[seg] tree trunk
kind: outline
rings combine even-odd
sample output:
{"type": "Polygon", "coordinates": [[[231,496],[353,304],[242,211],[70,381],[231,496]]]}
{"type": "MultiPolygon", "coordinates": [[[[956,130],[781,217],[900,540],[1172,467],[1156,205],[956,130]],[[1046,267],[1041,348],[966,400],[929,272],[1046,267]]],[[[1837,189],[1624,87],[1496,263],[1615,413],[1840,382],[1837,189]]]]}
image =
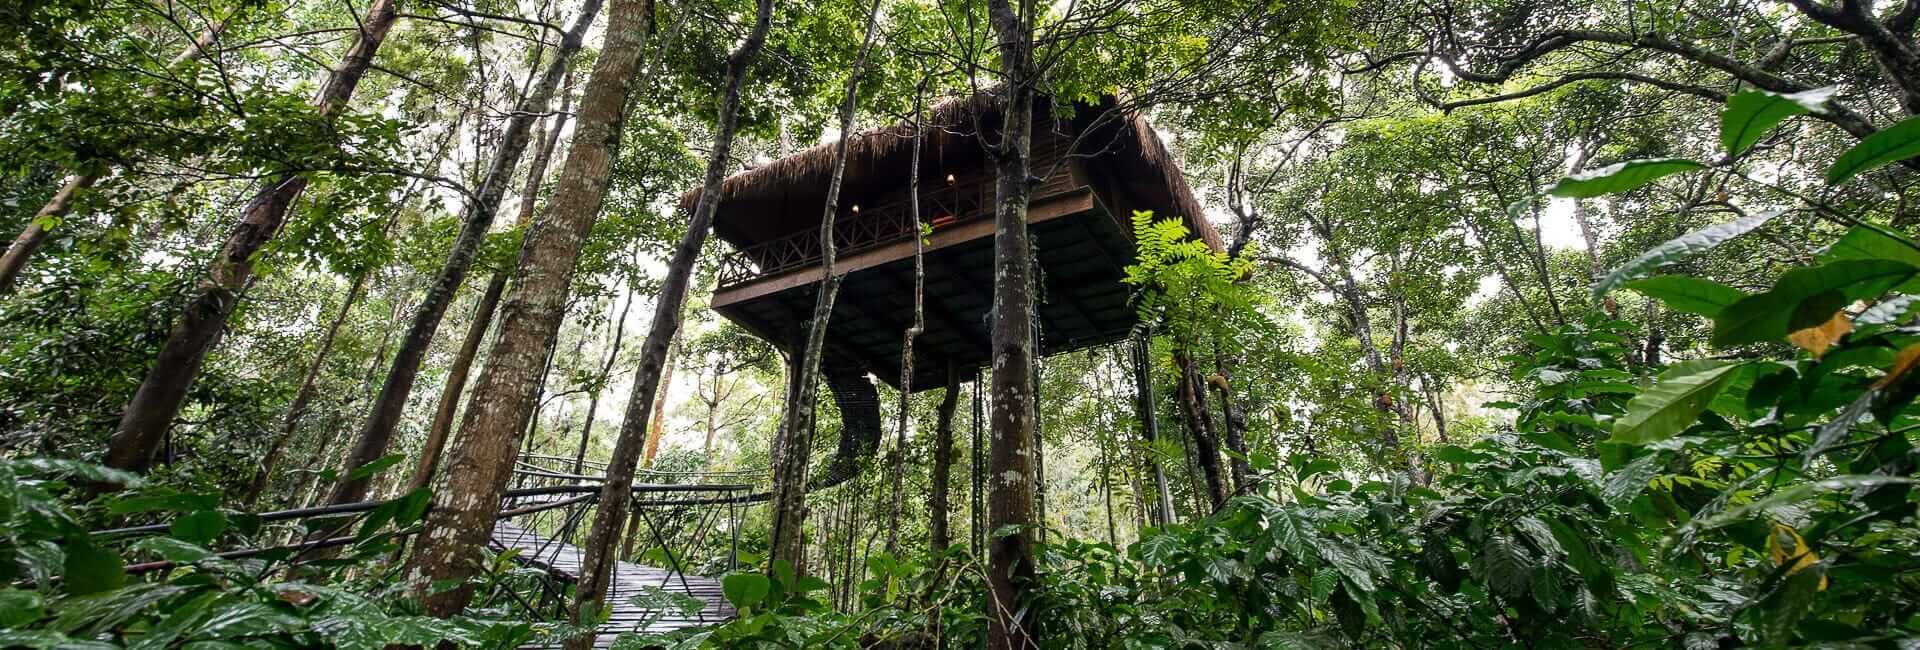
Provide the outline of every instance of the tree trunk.
{"type": "Polygon", "coordinates": [[[1234,493],[1239,494],[1247,490],[1253,473],[1246,459],[1249,452],[1245,439],[1247,421],[1243,411],[1235,402],[1235,396],[1231,388],[1231,365],[1216,353],[1215,374],[1208,378],[1208,382],[1218,393],[1225,429],[1225,441],[1227,448],[1238,455],[1230,459],[1229,467],[1231,471],[1234,493]]]}
{"type": "MultiPolygon", "coordinates": [[[[307,185],[306,177],[295,174],[278,174],[262,187],[241,210],[240,218],[173,327],[149,371],[126,408],[111,441],[105,464],[116,469],[144,472],[180,408],[189,387],[236,305],[239,291],[250,282],[256,254],[278,233],[290,207],[307,185]]],[[[372,0],[357,35],[315,101],[317,115],[325,121],[342,113],[398,16],[398,0],[372,0]]]]}
{"type": "Polygon", "coordinates": [[[628,290],[626,305],[619,312],[615,326],[615,334],[611,348],[600,369],[596,387],[591,390],[589,401],[572,469],[573,474],[582,474],[584,459],[594,426],[603,385],[611,380],[612,371],[623,343],[626,322],[634,300],[631,290],[628,290]]]}
{"type": "MultiPolygon", "coordinates": [[[[431,482],[460,406],[460,402],[478,352],[492,323],[509,278],[507,269],[499,269],[493,273],[474,310],[472,320],[452,363],[438,401],[427,439],[423,444],[410,489],[426,486],[431,482]]],[[[524,231],[534,216],[540,187],[570,111],[572,93],[563,91],[560,111],[554,114],[528,169],[526,183],[522,191],[516,227],[524,231]]],[[[572,74],[570,70],[565,87],[570,88],[572,74]]]]}
{"type": "Polygon", "coordinates": [[[676,362],[680,355],[681,341],[678,330],[679,318],[675,319],[676,332],[671,341],[661,371],[657,393],[652,401],[652,411],[640,466],[649,468],[653,466],[664,431],[664,419],[667,397],[670,391],[673,372],[676,362]]]}
{"type": "Polygon", "coordinates": [[[464,582],[473,574],[512,469],[515,449],[534,409],[545,366],[567,307],[571,278],[587,236],[604,202],[639,65],[652,18],[649,0],[613,0],[604,43],[580,104],[574,136],[548,209],[528,231],[503,311],[500,329],[478,379],[469,408],[463,418],[459,443],[450,451],[447,488],[437,495],[406,574],[409,585],[428,613],[442,618],[460,613],[472,598],[473,584],[464,582]],[[429,586],[444,579],[462,582],[459,588],[428,594],[429,586]]]}
{"type": "MultiPolygon", "coordinates": [[[[906,438],[910,409],[911,384],[914,373],[914,339],[924,331],[924,238],[921,233],[919,191],[920,158],[923,142],[921,106],[927,80],[924,78],[916,90],[908,192],[909,196],[909,218],[913,221],[914,263],[913,313],[911,323],[903,334],[897,432],[891,466],[892,488],[886,551],[894,556],[899,554],[898,541],[901,513],[903,509],[906,438]]],[[[939,514],[941,528],[944,535],[944,514],[939,514]]],[[[944,539],[939,550],[945,548],[944,539]]],[[[933,512],[942,513],[937,507],[933,512]]]]}
{"type": "Polygon", "coordinates": [[[1524,295],[1508,270],[1508,265],[1499,260],[1488,235],[1482,231],[1476,218],[1455,204],[1454,208],[1468,228],[1469,232],[1480,246],[1483,257],[1501,279],[1503,287],[1510,291],[1523,312],[1534,327],[1537,333],[1546,334],[1548,330],[1540,319],[1531,303],[1524,295]]]}
{"type": "MultiPolygon", "coordinates": [[[[289,503],[295,507],[311,507],[316,505],[323,483],[320,474],[332,465],[332,456],[326,451],[333,449],[342,434],[339,411],[346,411],[360,400],[366,397],[391,346],[394,330],[388,328],[382,332],[380,343],[362,375],[362,380],[341,404],[318,443],[313,449],[312,456],[320,459],[320,465],[312,469],[290,494],[299,497],[289,503]]],[[[397,321],[408,306],[406,302],[414,288],[409,285],[395,297],[388,322],[397,321]]],[[[339,468],[336,473],[347,471],[339,468]]]]}
{"type": "MultiPolygon", "coordinates": [[[[743,79],[765,40],[772,11],[772,0],[757,0],[755,24],[746,40],[729,55],[714,141],[704,179],[702,192],[689,220],[687,232],[673,252],[646,339],[642,345],[635,386],[609,462],[595,517],[585,544],[582,574],[571,615],[576,623],[596,620],[610,579],[618,532],[627,519],[634,474],[648,428],[648,408],[652,405],[666,361],[667,347],[679,328],[679,318],[697,258],[710,229],[730,157],[743,79]]],[[[567,648],[578,650],[594,647],[593,631],[567,640],[567,648]]],[[[577,244],[569,253],[569,259],[579,256],[577,244]]]]}
{"type": "Polygon", "coordinates": [[[286,444],[291,438],[305,414],[315,388],[318,375],[325,365],[337,333],[347,319],[363,290],[367,273],[363,272],[354,276],[335,316],[324,330],[315,355],[303,374],[301,383],[289,405],[280,430],[256,472],[242,501],[245,507],[252,508],[265,488],[286,444]]]}
{"type": "Polygon", "coordinates": [[[840,132],[834,148],[833,173],[828,183],[819,233],[822,256],[822,280],[818,288],[804,347],[800,352],[799,373],[778,440],[781,451],[774,469],[771,510],[773,518],[770,546],[772,560],[789,562],[796,573],[804,573],[804,526],[807,471],[819,370],[826,332],[842,277],[835,273],[836,252],[834,226],[839,208],[839,198],[854,121],[858,87],[872,42],[879,4],[876,0],[869,14],[861,47],[845,84],[839,124],[840,132]]]}
{"type": "MultiPolygon", "coordinates": [[[[30,258],[47,239],[50,226],[66,216],[72,209],[75,196],[80,192],[90,188],[105,175],[99,171],[89,171],[70,176],[52,198],[37,213],[0,258],[0,295],[11,293],[30,258]]],[[[230,21],[221,20],[210,23],[197,39],[168,63],[167,69],[175,69],[200,59],[215,42],[230,21]]],[[[158,86],[143,93],[146,98],[156,97],[158,86]]]]}
{"type": "MultiPolygon", "coordinates": [[[[1143,333],[1135,337],[1133,352],[1133,365],[1136,394],[1136,416],[1141,424],[1143,440],[1149,447],[1158,440],[1159,434],[1150,363],[1150,335],[1143,333]]],[[[1153,454],[1152,449],[1142,452],[1142,458],[1147,468],[1152,474],[1155,496],[1155,523],[1163,526],[1172,522],[1174,517],[1173,502],[1165,471],[1153,454]]]]}
{"type": "MultiPolygon", "coordinates": [[[[490,229],[509,184],[532,137],[532,125],[547,109],[567,70],[569,60],[581,48],[584,36],[600,9],[603,0],[586,0],[573,26],[564,36],[553,60],[546,67],[538,84],[516,107],[475,197],[468,203],[467,216],[448,256],[417,310],[400,345],[386,378],[344,466],[350,469],[370,463],[385,455],[426,355],[446,311],[462,285],[482,242],[490,229]]],[[[343,476],[330,498],[333,505],[364,501],[371,477],[357,477],[349,473],[343,476]]]]}
{"type": "MultiPolygon", "coordinates": [[[[1564,325],[1566,321],[1554,285],[1550,266],[1542,235],[1542,216],[1541,201],[1536,197],[1527,199],[1531,218],[1534,226],[1532,230],[1532,247],[1530,251],[1530,257],[1539,275],[1544,294],[1556,325],[1564,325]]],[[[1520,226],[1509,223],[1517,231],[1520,226]]],[[[1536,181],[1532,186],[1538,188],[1540,184],[1536,181]]]]}
{"type": "Polygon", "coordinates": [[[949,516],[951,510],[949,485],[954,454],[953,421],[961,385],[961,376],[957,365],[949,362],[947,370],[947,381],[944,395],[938,407],[931,474],[930,521],[930,542],[933,555],[943,555],[951,544],[949,516]]]}
{"type": "Polygon", "coordinates": [[[1204,480],[1207,499],[1212,511],[1217,511],[1224,506],[1227,496],[1225,470],[1221,463],[1218,439],[1213,430],[1211,414],[1204,400],[1205,391],[1198,376],[1198,372],[1189,356],[1182,353],[1176,353],[1174,359],[1180,374],[1178,384],[1179,398],[1189,434],[1194,442],[1194,453],[1204,480]]]}
{"type": "Polygon", "coordinates": [[[990,313],[992,392],[987,531],[989,610],[988,647],[1023,648],[1032,645],[1031,632],[1022,622],[1035,574],[1032,541],[1035,478],[1032,465],[1034,423],[1033,274],[1027,215],[1033,189],[1030,152],[1037,65],[1033,58],[1034,16],[1019,14],[1008,0],[989,0],[989,15],[997,39],[1003,79],[1001,87],[1003,120],[999,142],[990,152],[996,171],[993,306],[990,313]],[[1008,526],[1017,528],[1009,534],[998,533],[1008,526]]]}

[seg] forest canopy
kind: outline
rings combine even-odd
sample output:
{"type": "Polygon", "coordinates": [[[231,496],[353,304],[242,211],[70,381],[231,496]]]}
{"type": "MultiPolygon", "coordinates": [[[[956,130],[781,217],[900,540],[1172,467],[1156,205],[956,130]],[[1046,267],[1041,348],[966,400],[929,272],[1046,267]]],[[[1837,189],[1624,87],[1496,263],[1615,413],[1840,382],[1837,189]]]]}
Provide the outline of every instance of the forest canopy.
{"type": "Polygon", "coordinates": [[[1912,647],[1920,627],[1920,207],[1920,0],[1577,1],[843,0],[23,0],[0,11],[0,226],[15,237],[0,257],[0,647],[520,647],[729,648],[1912,647]]]}

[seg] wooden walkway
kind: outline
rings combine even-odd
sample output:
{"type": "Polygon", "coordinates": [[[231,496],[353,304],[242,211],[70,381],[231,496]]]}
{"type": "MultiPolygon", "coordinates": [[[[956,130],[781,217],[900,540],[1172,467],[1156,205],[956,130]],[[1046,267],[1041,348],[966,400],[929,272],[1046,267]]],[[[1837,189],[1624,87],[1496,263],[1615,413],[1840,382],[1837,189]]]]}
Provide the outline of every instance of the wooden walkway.
{"type": "MultiPolygon", "coordinates": [[[[609,647],[622,632],[664,632],[690,627],[715,624],[732,618],[737,613],[725,600],[720,582],[713,578],[682,575],[663,569],[624,562],[618,562],[607,601],[614,607],[610,619],[600,627],[596,640],[596,647],[609,647]],[[675,611],[663,613],[628,602],[632,597],[646,592],[650,587],[691,596],[706,603],[706,608],[688,617],[675,611]]],[[[520,548],[520,559],[574,579],[580,575],[584,554],[581,548],[549,539],[505,520],[496,521],[492,540],[498,548],[520,548]]]]}

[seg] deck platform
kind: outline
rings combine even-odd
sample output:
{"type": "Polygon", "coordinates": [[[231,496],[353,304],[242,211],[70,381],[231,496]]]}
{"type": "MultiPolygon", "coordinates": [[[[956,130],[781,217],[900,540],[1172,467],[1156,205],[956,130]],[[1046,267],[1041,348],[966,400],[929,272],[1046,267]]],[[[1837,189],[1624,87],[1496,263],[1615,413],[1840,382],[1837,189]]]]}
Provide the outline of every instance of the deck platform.
{"type": "MultiPolygon", "coordinates": [[[[659,568],[619,561],[612,581],[607,602],[613,605],[612,617],[600,627],[595,647],[610,647],[619,635],[626,632],[666,632],[689,627],[711,625],[731,619],[737,613],[724,598],[719,579],[686,575],[659,568]],[[645,593],[651,587],[687,595],[705,602],[707,607],[688,617],[675,612],[662,613],[630,602],[631,597],[645,593]]],[[[492,539],[495,548],[520,548],[520,559],[575,580],[580,575],[584,557],[583,549],[551,539],[502,519],[496,523],[492,539]]]]}

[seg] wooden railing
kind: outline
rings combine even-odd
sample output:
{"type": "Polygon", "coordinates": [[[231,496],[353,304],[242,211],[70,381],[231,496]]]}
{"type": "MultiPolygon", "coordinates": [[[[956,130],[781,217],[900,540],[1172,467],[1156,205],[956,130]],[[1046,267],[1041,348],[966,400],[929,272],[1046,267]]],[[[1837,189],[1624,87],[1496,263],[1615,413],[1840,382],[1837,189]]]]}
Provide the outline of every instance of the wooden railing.
{"type": "MultiPolygon", "coordinates": [[[[964,183],[935,185],[921,190],[920,215],[912,215],[906,191],[898,192],[886,202],[874,205],[847,204],[835,219],[834,234],[836,257],[843,257],[909,238],[921,230],[921,224],[929,224],[938,229],[978,218],[991,212],[993,193],[992,177],[964,183]]],[[[721,258],[719,283],[721,287],[729,287],[819,264],[823,256],[818,228],[812,228],[729,252],[721,258]]]]}

